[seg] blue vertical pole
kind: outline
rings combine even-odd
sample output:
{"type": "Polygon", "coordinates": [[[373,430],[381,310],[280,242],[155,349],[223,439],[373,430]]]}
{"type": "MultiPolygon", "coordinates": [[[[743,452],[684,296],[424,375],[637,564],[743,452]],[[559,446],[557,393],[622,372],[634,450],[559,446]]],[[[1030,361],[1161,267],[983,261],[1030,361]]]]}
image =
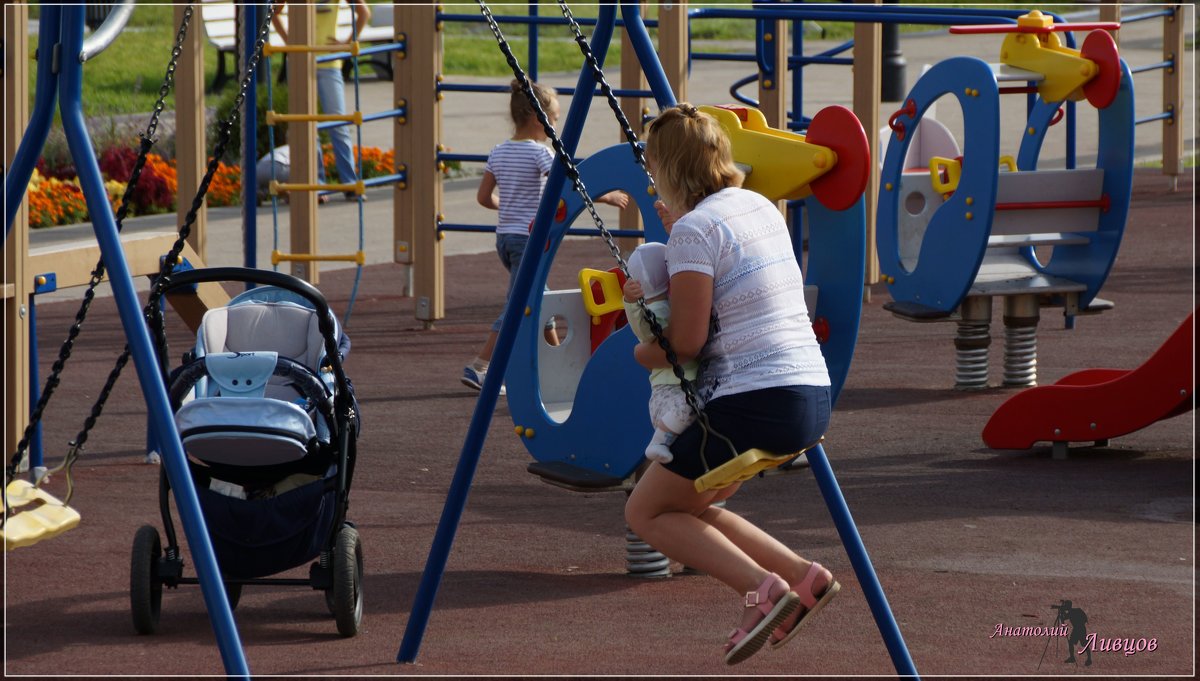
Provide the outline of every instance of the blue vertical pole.
{"type": "Polygon", "coordinates": [[[210,617],[227,675],[249,678],[249,672],[206,528],[173,417],[152,341],[144,321],[130,271],[124,255],[93,147],[85,125],[81,104],[82,66],[78,58],[82,48],[85,6],[78,4],[63,7],[62,43],[59,81],[62,123],[87,205],[105,209],[89,210],[120,316],[153,426],[163,450],[163,463],[171,483],[210,617]]]}
{"type": "MultiPolygon", "coordinates": [[[[531,80],[537,82],[539,78],[539,70],[538,66],[539,58],[539,24],[531,21],[528,25],[528,58],[525,67],[531,80]]],[[[538,5],[535,1],[528,3],[528,11],[530,16],[534,17],[538,17],[538,5]]]]}
{"type": "Polygon", "coordinates": [[[56,78],[57,74],[56,62],[60,31],[61,8],[56,5],[44,4],[39,7],[41,14],[39,22],[38,68],[35,85],[35,100],[28,127],[13,159],[7,170],[5,181],[5,242],[23,198],[37,160],[45,144],[53,119],[57,96],[56,78]]]}
{"type": "MultiPolygon", "coordinates": [[[[28,349],[29,363],[29,394],[30,404],[36,405],[40,398],[40,389],[39,358],[37,346],[36,295],[36,291],[28,296],[28,303],[29,343],[28,349]]],[[[37,469],[43,466],[43,445],[42,441],[43,429],[40,419],[30,436],[29,447],[29,466],[31,477],[34,481],[37,469]]]]}
{"type": "Polygon", "coordinates": [[[1065,111],[1064,113],[1066,125],[1066,148],[1065,169],[1075,169],[1077,164],[1077,152],[1076,139],[1077,133],[1076,106],[1076,102],[1072,101],[1068,101],[1064,103],[1065,111]]]}
{"type": "MultiPolygon", "coordinates": [[[[791,80],[791,91],[792,105],[790,118],[787,125],[787,130],[796,131],[802,129],[804,121],[803,104],[803,80],[804,66],[799,64],[793,67],[790,59],[786,68],[790,70],[791,80]]],[[[804,20],[793,20],[792,24],[791,39],[792,44],[791,53],[792,57],[798,58],[803,56],[804,30],[804,20]]]]}
{"type": "Polygon", "coordinates": [[[899,629],[848,507],[821,444],[811,448],[806,455],[818,485],[858,578],[896,670],[902,676],[917,677],[917,671],[899,629]]]}
{"type": "MultiPolygon", "coordinates": [[[[531,245],[521,263],[506,305],[502,324],[489,368],[476,405],[418,589],[397,657],[399,663],[415,662],[465,506],[497,400],[499,387],[503,381],[542,249],[538,245],[546,243],[561,189],[565,183],[565,170],[561,163],[556,162],[547,181],[529,241],[531,245]]],[[[595,85],[591,72],[584,67],[580,74],[561,137],[566,154],[573,156],[583,128],[595,85]]],[[[598,21],[591,42],[591,48],[602,66],[615,25],[615,6],[600,6],[598,21]]]]}
{"type": "MultiPolygon", "coordinates": [[[[243,103],[242,124],[242,140],[243,196],[242,209],[244,248],[244,267],[257,268],[257,184],[255,171],[257,160],[257,69],[251,75],[246,97],[243,103]]],[[[238,7],[242,14],[242,48],[241,62],[243,71],[253,58],[259,23],[259,5],[249,4],[238,7]]],[[[252,283],[246,283],[246,289],[254,288],[252,283]]]]}

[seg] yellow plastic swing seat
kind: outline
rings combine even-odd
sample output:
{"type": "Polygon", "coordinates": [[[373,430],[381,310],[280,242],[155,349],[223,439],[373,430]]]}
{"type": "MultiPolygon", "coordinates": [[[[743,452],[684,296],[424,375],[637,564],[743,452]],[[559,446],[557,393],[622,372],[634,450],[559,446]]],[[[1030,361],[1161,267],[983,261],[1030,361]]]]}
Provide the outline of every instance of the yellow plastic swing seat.
{"type": "Polygon", "coordinates": [[[786,454],[779,454],[759,449],[749,449],[736,457],[713,469],[694,481],[696,492],[703,492],[721,489],[737,483],[746,481],[764,471],[775,468],[795,459],[805,453],[808,449],[786,454]]]}
{"type": "Polygon", "coordinates": [[[14,509],[31,504],[37,504],[6,518],[2,532],[6,551],[36,543],[40,541],[63,533],[77,526],[81,519],[80,514],[57,499],[25,480],[14,480],[6,487],[8,507],[14,509]]]}

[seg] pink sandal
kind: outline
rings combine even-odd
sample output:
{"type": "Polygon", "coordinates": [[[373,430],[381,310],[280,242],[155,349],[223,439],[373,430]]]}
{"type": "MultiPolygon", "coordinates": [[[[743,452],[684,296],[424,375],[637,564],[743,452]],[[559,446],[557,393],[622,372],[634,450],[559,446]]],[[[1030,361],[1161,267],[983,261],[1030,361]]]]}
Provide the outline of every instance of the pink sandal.
{"type": "Polygon", "coordinates": [[[788,588],[787,583],[774,573],[770,573],[755,591],[747,592],[744,601],[745,607],[759,610],[759,617],[750,630],[738,628],[731,633],[725,648],[725,662],[729,665],[737,664],[749,658],[761,649],[767,642],[772,632],[800,606],[802,597],[789,589],[775,601],[770,600],[770,590],[778,585],[788,588]]]}
{"type": "Polygon", "coordinates": [[[803,582],[797,589],[800,605],[803,609],[797,608],[793,616],[787,618],[771,634],[770,649],[775,650],[781,647],[794,638],[804,624],[836,595],[840,589],[840,584],[835,580],[830,572],[818,563],[812,562],[803,582]],[[817,576],[826,573],[829,577],[828,584],[819,597],[813,595],[812,588],[817,576]]]}

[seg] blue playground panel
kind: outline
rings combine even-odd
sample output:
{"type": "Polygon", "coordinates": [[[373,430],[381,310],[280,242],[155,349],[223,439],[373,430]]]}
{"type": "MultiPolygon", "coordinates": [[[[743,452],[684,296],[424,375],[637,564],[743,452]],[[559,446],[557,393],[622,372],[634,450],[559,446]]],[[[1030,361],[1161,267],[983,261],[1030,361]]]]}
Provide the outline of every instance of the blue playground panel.
{"type": "MultiPolygon", "coordinates": [[[[899,232],[901,204],[900,180],[912,135],[893,132],[881,174],[877,243],[881,272],[888,277],[889,292],[894,301],[949,316],[968,295],[986,254],[996,212],[1000,152],[999,87],[995,73],[985,61],[970,57],[955,57],[938,63],[922,76],[904,101],[915,105],[915,113],[897,116],[906,131],[913,131],[930,105],[945,95],[953,96],[962,108],[964,125],[961,180],[955,190],[928,220],[916,265],[911,270],[902,263],[899,232]]],[[[1125,227],[1131,194],[1134,122],[1133,78],[1122,60],[1120,85],[1113,103],[1099,111],[1099,148],[1096,168],[1103,170],[1102,195],[1108,198],[1108,206],[1099,212],[1098,224],[1085,243],[1056,245],[1048,263],[1039,263],[1031,246],[1021,251],[1035,271],[1081,284],[1087,289],[1079,294],[1078,307],[1086,309],[1102,286],[1114,261],[1125,227]]],[[[1039,98],[1030,112],[1017,159],[1018,171],[1035,171],[1044,136],[1062,102],[1046,103],[1039,98]]]]}

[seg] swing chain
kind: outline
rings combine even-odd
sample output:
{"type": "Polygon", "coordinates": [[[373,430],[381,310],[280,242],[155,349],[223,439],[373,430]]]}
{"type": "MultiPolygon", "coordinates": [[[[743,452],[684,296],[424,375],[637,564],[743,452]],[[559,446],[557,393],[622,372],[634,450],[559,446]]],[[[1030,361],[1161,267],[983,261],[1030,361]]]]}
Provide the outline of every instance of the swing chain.
{"type": "MultiPolygon", "coordinates": [[[[233,127],[237,120],[264,46],[269,37],[270,24],[275,8],[275,2],[269,4],[266,15],[260,27],[252,55],[249,60],[230,114],[218,127],[219,132],[214,151],[177,239],[169,252],[162,260],[159,274],[155,279],[143,315],[149,322],[157,314],[158,302],[170,280],[170,276],[194,224],[207,192],[230,140],[233,127]]],[[[131,352],[127,344],[116,362],[82,429],[71,444],[74,456],[64,461],[69,477],[69,470],[99,417],[124,367],[130,359],[131,352]]],[[[22,445],[26,445],[35,421],[26,430],[26,435],[6,472],[6,484],[14,478],[23,454],[22,445]]],[[[40,399],[38,417],[44,405],[40,399]]],[[[53,375],[54,383],[58,384],[58,376],[53,375]]],[[[61,370],[60,362],[54,365],[61,370]]]]}
{"type": "MultiPolygon", "coordinates": [[[[63,343],[27,426],[18,445],[11,464],[6,470],[6,483],[14,477],[26,450],[30,439],[61,379],[61,375],[72,352],[75,341],[80,333],[95,296],[95,290],[103,280],[106,269],[102,257],[97,262],[91,273],[87,289],[67,338],[63,343]]],[[[132,196],[138,184],[150,150],[157,141],[154,136],[171,87],[193,14],[192,4],[184,8],[183,19],[179,27],[163,83],[146,129],[140,135],[139,151],[115,217],[116,229],[120,232],[132,202],[132,196]]]]}
{"type": "MultiPolygon", "coordinates": [[[[628,267],[612,235],[604,225],[572,159],[567,152],[533,91],[529,78],[518,62],[493,15],[484,0],[476,0],[508,63],[552,144],[557,159],[562,165],[575,190],[581,197],[602,237],[622,272],[629,278],[628,267]]],[[[687,378],[678,358],[655,315],[647,306],[644,298],[638,298],[637,305],[647,322],[658,344],[663,350],[684,393],[687,404],[697,416],[702,428],[701,458],[707,472],[709,467],[704,455],[708,434],[712,433],[724,441],[736,457],[738,452],[729,439],[711,428],[692,381],[687,378]]]]}
{"type": "Polygon", "coordinates": [[[154,108],[151,123],[143,137],[151,138],[152,142],[156,142],[153,135],[156,131],[159,117],[165,107],[165,100],[169,93],[173,82],[179,59],[182,53],[186,37],[193,14],[193,7],[190,3],[184,7],[182,20],[171,53],[171,58],[168,64],[165,78],[159,90],[159,96],[154,108]]]}
{"type": "Polygon", "coordinates": [[[645,160],[644,149],[620,105],[611,86],[607,81],[600,65],[567,3],[563,0],[559,0],[558,4],[563,15],[567,20],[586,63],[600,87],[616,117],[618,122],[639,166],[646,174],[652,193],[657,194],[654,179],[645,160]]]}

